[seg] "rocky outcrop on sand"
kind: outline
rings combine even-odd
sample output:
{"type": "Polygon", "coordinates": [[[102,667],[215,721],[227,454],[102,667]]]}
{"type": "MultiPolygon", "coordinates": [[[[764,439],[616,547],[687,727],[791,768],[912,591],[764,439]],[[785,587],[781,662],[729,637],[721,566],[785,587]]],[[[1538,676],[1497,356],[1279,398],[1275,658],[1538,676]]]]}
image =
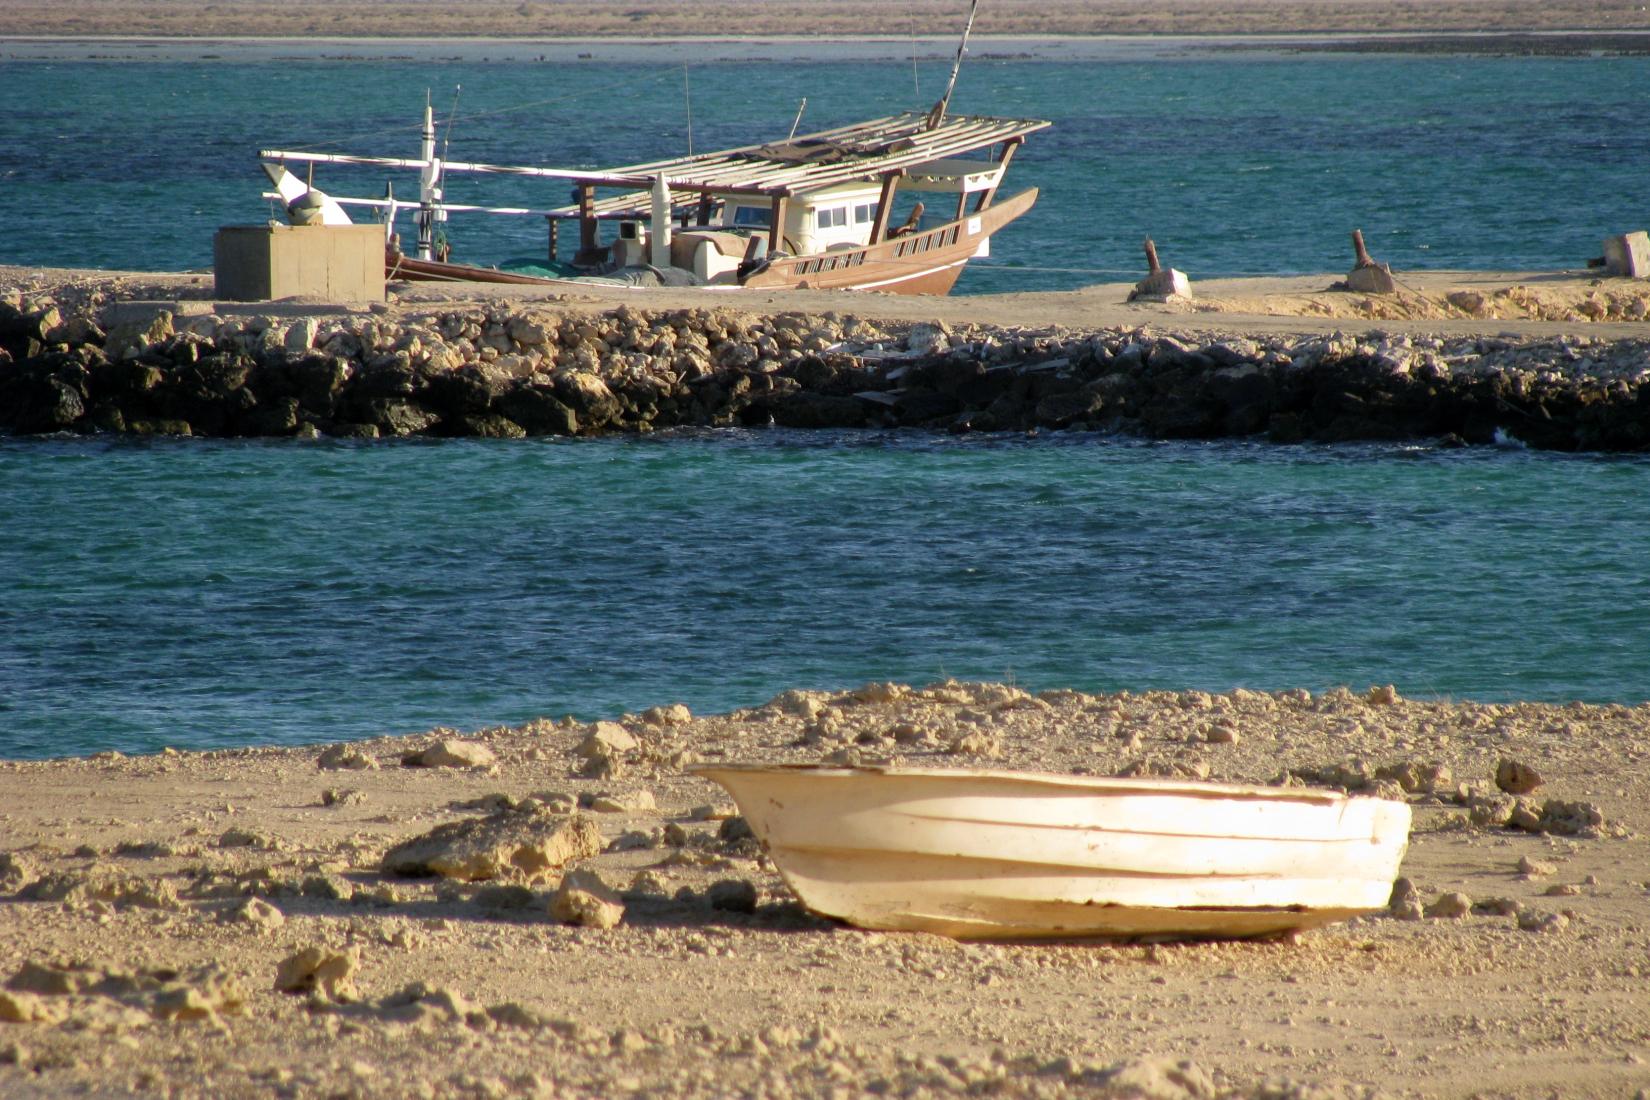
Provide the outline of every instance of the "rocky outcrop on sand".
{"type": "Polygon", "coordinates": [[[517,874],[531,877],[595,854],[601,849],[600,830],[586,818],[557,816],[535,804],[499,811],[486,817],[449,823],[395,846],[384,857],[382,868],[386,873],[405,876],[439,876],[466,881],[488,880],[517,874]]]}
{"type": "Polygon", "coordinates": [[[1173,439],[1259,436],[1278,442],[1443,438],[1475,445],[1510,438],[1541,449],[1640,450],[1650,446],[1650,341],[1584,334],[1553,339],[1419,336],[1384,333],[1215,338],[1139,328],[1093,331],[880,323],[834,313],[757,316],[716,309],[578,311],[551,303],[390,312],[214,315],[209,303],[178,302],[166,307],[0,289],[0,429],[20,434],[104,432],[137,435],[398,437],[591,435],[696,426],[775,425],[794,428],[910,428],[961,433],[1091,430],[1173,439]]]}

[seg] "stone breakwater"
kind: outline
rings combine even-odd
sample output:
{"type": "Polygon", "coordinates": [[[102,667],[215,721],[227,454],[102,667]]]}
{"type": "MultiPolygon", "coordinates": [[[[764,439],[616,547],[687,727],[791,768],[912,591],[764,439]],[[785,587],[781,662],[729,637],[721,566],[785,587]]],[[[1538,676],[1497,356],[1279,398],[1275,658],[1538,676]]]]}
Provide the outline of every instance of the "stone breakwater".
{"type": "Polygon", "coordinates": [[[1475,445],[1510,438],[1541,449],[1634,451],[1650,448],[1650,342],[1585,335],[1548,339],[1359,335],[1195,337],[1143,328],[1088,331],[881,323],[835,313],[752,315],[720,309],[580,311],[574,303],[319,313],[211,314],[209,302],[180,302],[169,307],[0,291],[0,429],[18,434],[84,433],[332,437],[590,435],[692,426],[775,425],[797,428],[908,428],[955,432],[1091,430],[1180,439],[1257,436],[1284,443],[1433,438],[1475,445]]]}

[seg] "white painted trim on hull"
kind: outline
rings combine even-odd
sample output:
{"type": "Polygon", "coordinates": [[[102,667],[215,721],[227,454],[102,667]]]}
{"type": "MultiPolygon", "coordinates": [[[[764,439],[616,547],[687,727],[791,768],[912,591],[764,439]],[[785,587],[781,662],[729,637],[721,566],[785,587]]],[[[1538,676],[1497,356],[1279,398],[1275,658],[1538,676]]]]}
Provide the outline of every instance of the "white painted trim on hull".
{"type": "Polygon", "coordinates": [[[968,257],[961,260],[890,279],[866,283],[856,283],[847,289],[862,290],[873,289],[898,283],[922,278],[949,269],[966,265],[972,257],[968,257]]]}

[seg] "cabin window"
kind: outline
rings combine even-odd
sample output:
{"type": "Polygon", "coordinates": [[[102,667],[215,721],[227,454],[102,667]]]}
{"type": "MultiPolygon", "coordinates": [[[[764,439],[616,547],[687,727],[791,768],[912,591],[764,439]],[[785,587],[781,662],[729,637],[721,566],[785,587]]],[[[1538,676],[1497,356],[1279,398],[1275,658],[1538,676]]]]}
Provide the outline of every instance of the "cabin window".
{"type": "Polygon", "coordinates": [[[858,204],[854,208],[853,220],[857,224],[869,224],[875,219],[876,203],[867,202],[858,204]]]}
{"type": "Polygon", "coordinates": [[[771,208],[742,206],[734,206],[732,225],[737,226],[767,228],[771,227],[771,208]]]}
{"type": "Polygon", "coordinates": [[[835,207],[833,208],[822,208],[817,211],[817,224],[820,229],[840,227],[847,225],[848,207],[835,207]]]}

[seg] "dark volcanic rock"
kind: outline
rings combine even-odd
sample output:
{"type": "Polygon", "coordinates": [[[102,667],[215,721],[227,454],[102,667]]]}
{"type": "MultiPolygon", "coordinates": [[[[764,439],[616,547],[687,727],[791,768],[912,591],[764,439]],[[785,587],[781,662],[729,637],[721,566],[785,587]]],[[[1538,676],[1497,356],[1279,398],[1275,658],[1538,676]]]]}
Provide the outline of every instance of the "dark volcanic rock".
{"type": "Polygon", "coordinates": [[[897,395],[893,407],[901,424],[909,425],[923,425],[942,421],[949,422],[962,410],[962,404],[956,396],[930,390],[911,389],[897,395]]]}
{"type": "Polygon", "coordinates": [[[801,391],[786,395],[768,404],[773,421],[780,426],[796,428],[848,428],[865,426],[867,418],[867,405],[857,398],[801,391]]]}
{"type": "Polygon", "coordinates": [[[410,401],[398,399],[380,399],[366,401],[364,421],[378,427],[381,434],[396,436],[416,435],[428,431],[440,423],[439,416],[410,401]]]}
{"type": "Polygon", "coordinates": [[[579,428],[578,417],[572,409],[556,397],[552,389],[538,386],[526,386],[507,393],[498,402],[499,411],[521,426],[530,435],[575,435],[579,428]]]}

